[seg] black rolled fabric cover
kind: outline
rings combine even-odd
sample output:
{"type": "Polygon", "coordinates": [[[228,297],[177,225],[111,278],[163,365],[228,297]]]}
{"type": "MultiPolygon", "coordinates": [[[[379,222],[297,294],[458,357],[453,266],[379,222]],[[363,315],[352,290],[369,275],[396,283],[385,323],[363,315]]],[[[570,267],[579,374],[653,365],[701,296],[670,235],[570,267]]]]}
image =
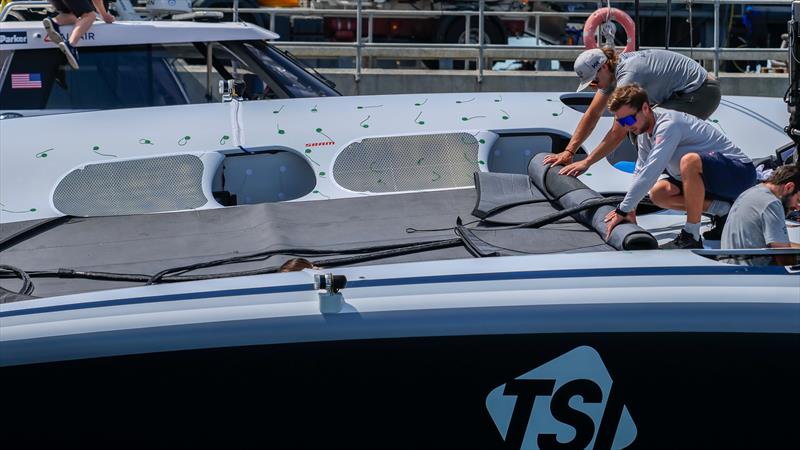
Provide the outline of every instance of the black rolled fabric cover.
{"type": "MultiPolygon", "coordinates": [[[[532,183],[548,197],[558,201],[564,209],[581,205],[587,201],[604,198],[600,194],[590,189],[575,177],[559,175],[558,172],[562,166],[551,167],[543,164],[543,159],[549,154],[545,153],[539,153],[529,162],[528,173],[532,183]]],[[[619,250],[645,250],[658,248],[658,242],[651,234],[637,225],[630,223],[621,223],[614,228],[609,239],[608,244],[619,250]]],[[[601,236],[605,237],[607,228],[603,218],[615,208],[611,206],[592,207],[572,216],[578,221],[594,228],[601,236]]]]}

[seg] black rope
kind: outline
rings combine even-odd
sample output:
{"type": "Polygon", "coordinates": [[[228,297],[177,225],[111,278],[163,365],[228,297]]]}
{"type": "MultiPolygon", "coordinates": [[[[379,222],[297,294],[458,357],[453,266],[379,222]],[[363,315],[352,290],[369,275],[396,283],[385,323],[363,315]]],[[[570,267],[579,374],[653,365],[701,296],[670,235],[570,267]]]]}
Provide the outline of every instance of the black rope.
{"type": "Polygon", "coordinates": [[[10,273],[14,273],[14,278],[18,278],[22,280],[22,286],[17,294],[23,295],[30,296],[33,292],[35,288],[33,283],[29,275],[23,270],[13,266],[7,265],[0,265],[0,271],[6,272],[6,274],[10,273]]]}

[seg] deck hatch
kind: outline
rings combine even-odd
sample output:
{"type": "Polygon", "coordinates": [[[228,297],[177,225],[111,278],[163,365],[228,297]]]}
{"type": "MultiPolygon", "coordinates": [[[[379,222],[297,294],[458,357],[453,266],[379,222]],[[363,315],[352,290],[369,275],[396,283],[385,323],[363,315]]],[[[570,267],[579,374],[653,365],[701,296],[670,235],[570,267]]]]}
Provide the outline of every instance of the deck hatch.
{"type": "Polygon", "coordinates": [[[359,192],[392,192],[473,186],[473,173],[479,170],[478,154],[479,144],[478,139],[470,133],[455,133],[399,136],[368,138],[348,145],[336,159],[333,169],[333,175],[337,183],[347,189],[359,192]]]}
{"type": "Polygon", "coordinates": [[[137,214],[193,209],[205,205],[208,201],[202,190],[202,181],[204,165],[198,156],[184,154],[172,156],[95,164],[91,164],[71,172],[58,184],[53,195],[53,205],[64,214],[83,217],[137,214]]]}

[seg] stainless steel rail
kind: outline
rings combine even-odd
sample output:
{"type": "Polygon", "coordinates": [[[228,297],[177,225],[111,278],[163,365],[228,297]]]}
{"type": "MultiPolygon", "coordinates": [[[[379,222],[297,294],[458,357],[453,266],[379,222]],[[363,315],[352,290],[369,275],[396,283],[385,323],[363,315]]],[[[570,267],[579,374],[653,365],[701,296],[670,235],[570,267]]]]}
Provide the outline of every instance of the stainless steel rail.
{"type": "MultiPolygon", "coordinates": [[[[270,28],[274,29],[276,16],[301,17],[355,17],[357,21],[357,34],[355,42],[322,43],[308,42],[277,43],[282,47],[306,57],[327,57],[352,56],[356,58],[355,79],[361,79],[362,57],[405,59],[425,59],[450,58],[476,61],[476,75],[479,82],[483,79],[484,63],[487,59],[574,59],[584,48],[580,46],[516,46],[512,47],[486,44],[482,40],[485,17],[521,18],[526,20],[526,26],[532,17],[534,21],[534,35],[539,43],[541,17],[564,17],[577,18],[588,17],[591,13],[577,12],[508,11],[486,11],[482,0],[477,11],[434,11],[362,9],[362,0],[355,2],[356,9],[274,8],[238,8],[238,0],[234,0],[239,13],[256,14],[269,14],[270,28]],[[478,17],[479,39],[478,44],[403,44],[399,43],[383,44],[373,42],[373,18],[435,18],[444,16],[459,16],[465,18],[465,31],[469,34],[471,18],[478,17]],[[363,41],[362,21],[365,16],[367,20],[367,40],[363,41]]],[[[747,49],[737,48],[720,48],[719,41],[721,4],[762,5],[792,5],[790,0],[672,0],[676,4],[709,4],[714,6],[714,32],[713,47],[669,48],[697,59],[713,61],[713,73],[718,76],[721,60],[779,60],[787,58],[787,50],[779,48],[747,49]]],[[[642,5],[664,4],[664,0],[639,0],[642,5]]],[[[232,12],[232,8],[198,8],[197,10],[232,12]]],[[[555,3],[575,3],[574,0],[549,0],[555,3]]],[[[615,3],[633,3],[635,0],[615,0],[615,3]]]]}

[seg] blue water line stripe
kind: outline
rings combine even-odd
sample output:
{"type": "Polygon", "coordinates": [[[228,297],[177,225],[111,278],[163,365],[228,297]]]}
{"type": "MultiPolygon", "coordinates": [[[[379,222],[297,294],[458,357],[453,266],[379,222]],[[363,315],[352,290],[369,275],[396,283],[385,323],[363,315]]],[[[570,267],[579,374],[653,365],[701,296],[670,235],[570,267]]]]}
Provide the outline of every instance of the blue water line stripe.
{"type": "MultiPolygon", "coordinates": [[[[780,266],[682,266],[678,267],[641,267],[553,270],[442,275],[366,280],[348,280],[347,288],[354,288],[466,282],[521,280],[526,279],[608,277],[629,276],[645,276],[666,275],[670,276],[689,275],[786,275],[790,273],[780,266]]],[[[32,314],[102,307],[212,298],[295,292],[314,290],[313,284],[291,285],[175,294],[147,297],[129,298],[74,304],[57,305],[45,307],[4,311],[0,312],[0,318],[32,314]]]]}
{"type": "Polygon", "coordinates": [[[526,279],[561,278],[616,277],[620,276],[689,275],[783,275],[789,274],[782,266],[762,266],[758,267],[750,266],[687,266],[685,267],[605,268],[592,269],[552,270],[534,271],[444,275],[372,280],[358,280],[348,281],[347,286],[352,288],[400,285],[444,283],[478,281],[500,281],[526,279]]]}
{"type": "Polygon", "coordinates": [[[293,285],[240,289],[163,295],[159,296],[117,299],[84,303],[58,305],[36,308],[0,312],[0,317],[5,317],[61,311],[114,306],[129,305],[197,299],[267,294],[306,291],[314,289],[314,284],[293,285]]]}

